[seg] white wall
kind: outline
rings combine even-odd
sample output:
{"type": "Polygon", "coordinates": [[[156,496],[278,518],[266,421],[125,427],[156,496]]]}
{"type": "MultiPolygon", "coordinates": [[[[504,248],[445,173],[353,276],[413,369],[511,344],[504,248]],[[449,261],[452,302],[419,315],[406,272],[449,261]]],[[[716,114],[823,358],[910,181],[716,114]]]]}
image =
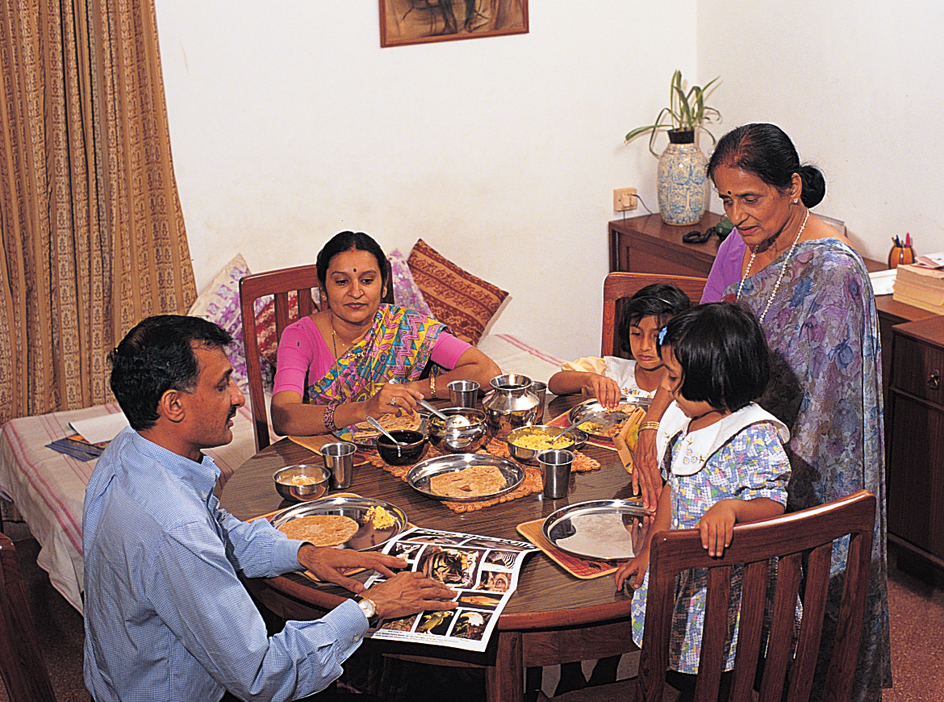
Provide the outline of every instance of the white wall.
{"type": "Polygon", "coordinates": [[[612,188],[636,185],[653,211],[656,160],[640,145],[623,146],[622,135],[632,127],[650,122],[666,98],[669,77],[676,66],[691,74],[695,61],[695,1],[599,0],[579,3],[530,1],[530,34],[380,49],[377,0],[332,3],[156,0],[175,167],[199,289],[235,254],[241,252],[255,271],[312,261],[321,245],[339,229],[361,229],[374,235],[387,250],[396,247],[407,253],[418,236],[471,271],[511,292],[512,297],[494,330],[512,332],[564,358],[598,352],[603,278],[609,265],[605,223],[612,218],[612,188]]]}
{"type": "Polygon", "coordinates": [[[843,219],[863,254],[884,259],[893,234],[912,232],[920,252],[944,251],[944,229],[938,195],[944,148],[936,122],[944,112],[942,84],[944,4],[923,2],[748,2],[744,0],[598,0],[584,3],[530,1],[531,32],[523,35],[380,49],[377,1],[272,3],[157,0],[162,59],[176,171],[199,288],[239,251],[256,271],[311,261],[324,241],[342,228],[368,230],[386,247],[408,251],[418,236],[460,264],[511,292],[512,298],[494,330],[514,333],[562,357],[598,353],[602,280],[607,268],[606,222],[618,216],[611,209],[613,187],[635,186],[655,211],[655,162],[641,141],[623,146],[621,136],[631,128],[651,121],[666,101],[668,80],[675,67],[699,84],[719,74],[723,81],[710,100],[725,116],[718,134],[747,121],[776,121],[793,137],[802,157],[824,168],[829,194],[817,211],[843,219]]]}
{"type": "MultiPolygon", "coordinates": [[[[722,75],[723,83],[715,94],[727,128],[757,120],[777,123],[791,136],[802,158],[821,167],[827,179],[827,199],[815,210],[844,220],[859,251],[871,259],[886,260],[892,236],[912,233],[918,253],[944,252],[944,218],[940,185],[944,170],[944,141],[935,126],[944,114],[944,41],[944,4],[922,0],[845,2],[810,0],[766,3],[744,0],[703,0],[698,3],[698,67],[702,76],[722,75]]],[[[715,198],[711,209],[722,211],[715,198]]]]}

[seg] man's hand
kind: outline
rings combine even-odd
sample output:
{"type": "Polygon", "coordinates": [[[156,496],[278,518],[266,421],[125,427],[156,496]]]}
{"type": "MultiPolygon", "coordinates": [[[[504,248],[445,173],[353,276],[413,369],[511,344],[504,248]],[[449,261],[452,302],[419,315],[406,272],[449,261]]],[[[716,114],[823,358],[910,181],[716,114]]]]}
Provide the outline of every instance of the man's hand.
{"type": "Polygon", "coordinates": [[[403,569],[408,565],[403,559],[372,551],[362,552],[346,549],[316,547],[307,543],[298,550],[298,562],[321,580],[337,584],[355,593],[361,593],[365,589],[363,583],[344,575],[344,571],[361,568],[372,569],[391,579],[394,575],[393,569],[403,569]]]}
{"type": "Polygon", "coordinates": [[[427,610],[437,611],[455,609],[456,603],[453,599],[458,594],[454,590],[433,579],[428,578],[417,572],[408,571],[399,573],[388,580],[375,584],[363,593],[375,603],[378,615],[382,618],[397,618],[427,610]]]}

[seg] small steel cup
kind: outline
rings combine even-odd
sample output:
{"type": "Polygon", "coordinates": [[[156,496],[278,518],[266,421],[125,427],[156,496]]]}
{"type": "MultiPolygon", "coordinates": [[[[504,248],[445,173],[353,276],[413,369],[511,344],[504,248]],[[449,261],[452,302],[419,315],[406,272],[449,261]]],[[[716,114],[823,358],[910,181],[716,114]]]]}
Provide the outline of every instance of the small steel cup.
{"type": "Polygon", "coordinates": [[[536,457],[541,468],[544,487],[543,492],[544,496],[553,499],[563,498],[567,496],[572,464],[575,457],[574,453],[565,449],[553,449],[540,452],[536,457]]]}
{"type": "Polygon", "coordinates": [[[345,442],[336,442],[324,445],[321,450],[325,466],[331,474],[331,488],[336,489],[347,489],[352,485],[354,469],[353,457],[357,447],[353,444],[345,442]]]}
{"type": "Polygon", "coordinates": [[[476,381],[462,380],[448,382],[448,387],[451,405],[456,407],[475,408],[475,403],[480,385],[476,381]]]}
{"type": "Polygon", "coordinates": [[[537,396],[539,401],[537,408],[538,411],[535,420],[534,424],[542,424],[544,419],[546,397],[547,387],[546,383],[539,381],[532,381],[530,388],[531,392],[537,396]]]}

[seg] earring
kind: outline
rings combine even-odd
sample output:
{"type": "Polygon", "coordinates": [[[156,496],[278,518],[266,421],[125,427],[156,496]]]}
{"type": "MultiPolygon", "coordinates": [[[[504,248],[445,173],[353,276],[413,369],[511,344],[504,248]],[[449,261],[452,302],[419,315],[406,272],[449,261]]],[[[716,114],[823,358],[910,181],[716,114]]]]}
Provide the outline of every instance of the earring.
{"type": "Polygon", "coordinates": [[[793,202],[794,205],[797,205],[799,203],[799,199],[794,199],[793,202]]]}

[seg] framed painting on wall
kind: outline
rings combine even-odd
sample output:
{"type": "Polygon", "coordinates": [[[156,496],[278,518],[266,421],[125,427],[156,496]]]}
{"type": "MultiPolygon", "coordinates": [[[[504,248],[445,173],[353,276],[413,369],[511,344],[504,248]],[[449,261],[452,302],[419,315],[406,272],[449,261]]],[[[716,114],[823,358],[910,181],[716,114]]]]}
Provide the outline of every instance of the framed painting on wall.
{"type": "Polygon", "coordinates": [[[528,13],[528,0],[380,0],[381,47],[524,33],[529,32],[528,13]]]}

